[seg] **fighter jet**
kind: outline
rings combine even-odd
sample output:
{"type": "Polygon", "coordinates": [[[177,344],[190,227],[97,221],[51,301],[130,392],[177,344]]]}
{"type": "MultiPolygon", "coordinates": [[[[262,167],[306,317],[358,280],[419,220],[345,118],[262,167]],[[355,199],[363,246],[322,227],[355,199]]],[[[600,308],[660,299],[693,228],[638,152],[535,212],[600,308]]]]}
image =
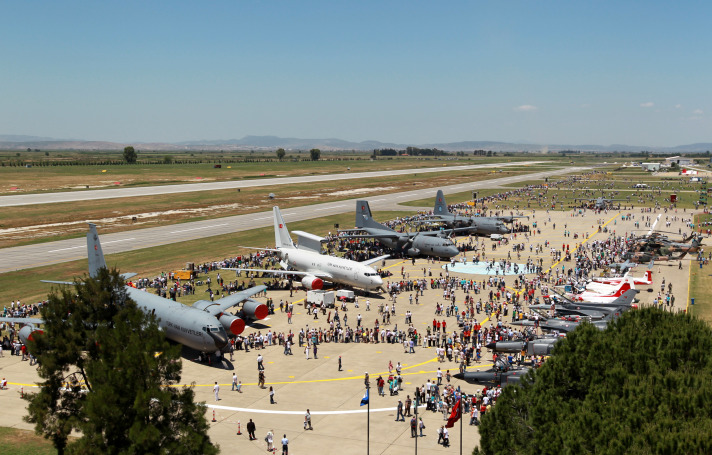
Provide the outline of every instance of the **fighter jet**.
{"type": "Polygon", "coordinates": [[[386,247],[403,252],[411,257],[424,256],[430,257],[449,258],[456,256],[459,252],[457,248],[451,240],[447,238],[443,231],[430,231],[410,233],[400,233],[388,227],[373,220],[369,205],[367,201],[360,200],[356,201],[355,230],[341,230],[340,233],[346,233],[348,237],[363,238],[375,238],[386,247]],[[357,232],[364,232],[367,234],[354,234],[357,232]]]}
{"type": "Polygon", "coordinates": [[[458,373],[453,376],[457,379],[464,380],[469,383],[477,384],[487,386],[504,386],[512,384],[516,384],[520,382],[522,377],[528,373],[532,368],[528,366],[513,366],[501,355],[495,362],[493,368],[485,371],[467,371],[463,373],[458,373]]]}
{"type": "Polygon", "coordinates": [[[514,216],[497,216],[493,217],[467,216],[463,216],[451,213],[448,209],[442,190],[438,190],[436,197],[433,215],[429,217],[431,221],[444,223],[449,228],[457,228],[468,227],[470,233],[477,235],[505,234],[511,231],[505,224],[505,220],[513,221],[514,216]]]}
{"type": "MultiPolygon", "coordinates": [[[[125,288],[129,296],[144,313],[155,314],[158,324],[168,339],[184,345],[203,353],[214,353],[218,350],[227,350],[229,340],[226,329],[235,335],[242,333],[247,322],[264,319],[269,313],[266,304],[249,299],[254,295],[265,290],[266,286],[258,286],[227,296],[215,301],[200,300],[189,306],[126,285],[125,288]],[[241,310],[236,314],[232,314],[227,311],[243,302],[241,310]]],[[[89,273],[90,277],[96,277],[102,268],[107,268],[95,224],[89,224],[90,229],[87,235],[87,244],[89,273]]],[[[32,318],[0,318],[0,321],[19,323],[25,325],[19,332],[20,339],[24,343],[43,331],[35,326],[43,324],[42,319],[32,318]]],[[[73,285],[74,282],[44,281],[48,283],[73,285]]],[[[123,274],[124,279],[130,278],[136,274],[123,274]]]]}
{"type": "Polygon", "coordinates": [[[264,251],[272,251],[278,253],[281,259],[280,264],[283,270],[234,268],[225,268],[232,270],[284,275],[294,275],[302,277],[301,282],[306,289],[313,290],[323,289],[324,281],[344,284],[368,291],[376,290],[382,287],[383,283],[379,273],[369,266],[390,256],[386,255],[361,262],[320,254],[321,244],[325,239],[315,235],[300,231],[294,231],[299,238],[298,247],[294,244],[278,207],[273,208],[276,249],[254,248],[264,251]]]}

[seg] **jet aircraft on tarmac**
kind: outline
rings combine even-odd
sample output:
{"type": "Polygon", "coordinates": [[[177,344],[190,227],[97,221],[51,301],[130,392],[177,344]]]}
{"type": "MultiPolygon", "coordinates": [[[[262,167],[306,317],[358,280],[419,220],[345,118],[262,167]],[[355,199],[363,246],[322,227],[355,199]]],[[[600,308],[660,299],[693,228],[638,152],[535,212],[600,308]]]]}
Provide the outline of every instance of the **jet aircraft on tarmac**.
{"type": "Polygon", "coordinates": [[[320,254],[323,238],[301,231],[294,231],[299,239],[298,247],[294,244],[278,207],[273,208],[276,249],[255,248],[265,251],[272,251],[278,253],[281,259],[280,264],[283,270],[235,268],[227,268],[233,270],[273,274],[302,276],[301,283],[306,289],[313,290],[323,289],[324,281],[346,284],[353,287],[370,291],[382,288],[383,282],[379,274],[369,265],[390,257],[386,255],[360,262],[342,258],[320,254]]]}
{"type": "Polygon", "coordinates": [[[439,222],[444,224],[449,228],[469,228],[469,232],[476,235],[506,234],[511,230],[504,224],[513,222],[514,218],[518,218],[521,216],[495,216],[491,217],[481,216],[463,216],[455,214],[449,211],[442,190],[438,190],[435,201],[433,215],[429,217],[432,222],[439,222]]]}
{"type": "Polygon", "coordinates": [[[453,242],[445,236],[445,231],[433,231],[401,233],[373,220],[369,205],[367,201],[360,200],[356,202],[355,229],[338,231],[342,233],[346,233],[348,237],[361,238],[375,238],[384,246],[392,249],[402,251],[410,257],[425,256],[429,257],[450,258],[456,256],[459,252],[453,242]],[[366,234],[354,234],[357,232],[366,232],[366,234]]]}
{"type": "MultiPolygon", "coordinates": [[[[125,288],[129,297],[134,300],[142,311],[155,314],[159,326],[165,334],[166,338],[201,352],[211,354],[227,348],[229,340],[226,329],[236,336],[243,332],[246,322],[264,319],[268,314],[267,305],[249,298],[265,290],[266,286],[257,286],[224,297],[215,301],[200,300],[190,306],[143,291],[127,285],[125,288]],[[230,314],[227,310],[243,302],[240,313],[230,314]]],[[[89,273],[90,277],[96,277],[100,269],[107,268],[95,224],[89,224],[90,229],[87,235],[87,244],[89,273]]],[[[24,344],[37,334],[43,332],[35,326],[44,322],[39,318],[0,318],[0,321],[19,323],[24,325],[18,334],[24,344]]],[[[45,281],[49,283],[74,285],[74,282],[45,281]]],[[[132,278],[136,274],[123,274],[124,279],[132,278]]]]}

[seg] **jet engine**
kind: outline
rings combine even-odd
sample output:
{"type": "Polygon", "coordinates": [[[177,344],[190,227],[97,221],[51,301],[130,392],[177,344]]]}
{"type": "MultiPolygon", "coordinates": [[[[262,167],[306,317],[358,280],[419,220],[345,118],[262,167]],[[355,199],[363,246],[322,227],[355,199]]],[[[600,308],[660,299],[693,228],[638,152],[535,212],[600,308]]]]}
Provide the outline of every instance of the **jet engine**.
{"type": "Polygon", "coordinates": [[[225,329],[235,335],[239,335],[244,331],[245,327],[245,321],[239,317],[226,313],[225,313],[220,316],[219,320],[225,329]]]}
{"type": "Polygon", "coordinates": [[[36,336],[40,335],[44,332],[31,324],[27,324],[22,327],[18,333],[19,337],[23,344],[27,345],[28,341],[33,341],[36,336]]]}
{"type": "Polygon", "coordinates": [[[252,320],[262,320],[266,318],[269,314],[269,310],[266,304],[253,300],[248,299],[244,302],[242,306],[241,315],[243,319],[252,320]]]}
{"type": "Polygon", "coordinates": [[[309,290],[321,290],[323,287],[323,280],[319,278],[312,276],[308,275],[302,278],[301,282],[304,287],[309,290]]]}

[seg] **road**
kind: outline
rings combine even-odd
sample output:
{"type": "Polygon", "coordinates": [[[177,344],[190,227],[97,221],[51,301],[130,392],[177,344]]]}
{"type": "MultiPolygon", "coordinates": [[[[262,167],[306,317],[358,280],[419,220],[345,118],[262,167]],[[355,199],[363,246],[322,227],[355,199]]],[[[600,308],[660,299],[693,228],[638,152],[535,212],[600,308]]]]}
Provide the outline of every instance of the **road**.
{"type": "MultiPolygon", "coordinates": [[[[260,228],[272,225],[272,211],[261,212],[193,222],[101,235],[101,243],[105,254],[110,254],[188,241],[260,228]]],[[[31,268],[57,264],[86,258],[86,239],[82,237],[73,239],[1,249],[0,255],[3,259],[0,269],[0,273],[4,273],[31,268]]],[[[490,188],[512,183],[586,171],[588,167],[568,167],[557,170],[553,170],[440,187],[446,194],[479,189],[490,188]]],[[[333,215],[353,211],[355,202],[358,198],[286,209],[282,211],[285,221],[292,222],[333,215]]],[[[400,206],[400,202],[428,198],[434,198],[437,188],[422,188],[422,189],[377,196],[369,201],[372,211],[405,210],[415,211],[417,208],[400,206]]]]}
{"type": "Polygon", "coordinates": [[[533,161],[497,163],[455,166],[445,166],[428,168],[388,170],[369,172],[346,173],[269,178],[250,180],[177,184],[153,186],[116,188],[94,190],[30,194],[23,194],[0,196],[0,207],[5,207],[67,202],[74,202],[103,199],[134,197],[149,196],[190,192],[273,186],[294,184],[371,178],[398,175],[419,174],[439,172],[449,172],[463,170],[472,170],[533,165],[541,162],[533,161]]]}

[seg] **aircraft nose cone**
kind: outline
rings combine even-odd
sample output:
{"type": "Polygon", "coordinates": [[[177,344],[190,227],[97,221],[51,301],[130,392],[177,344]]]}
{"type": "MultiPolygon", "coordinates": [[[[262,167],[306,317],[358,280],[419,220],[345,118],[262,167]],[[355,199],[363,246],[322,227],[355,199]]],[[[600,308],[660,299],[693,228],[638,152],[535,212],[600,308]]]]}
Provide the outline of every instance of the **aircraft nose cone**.
{"type": "Polygon", "coordinates": [[[459,254],[459,253],[458,249],[454,246],[450,246],[447,251],[449,256],[449,257],[453,257],[459,254]]]}
{"type": "Polygon", "coordinates": [[[214,340],[215,344],[218,349],[223,349],[228,343],[228,339],[227,334],[223,331],[215,332],[209,331],[208,333],[213,340],[214,340]]]}
{"type": "Polygon", "coordinates": [[[455,373],[457,374],[453,375],[455,379],[463,380],[464,378],[464,374],[462,373],[455,373]]]}
{"type": "Polygon", "coordinates": [[[488,349],[492,350],[496,349],[496,342],[492,342],[486,345],[487,350],[488,349]]]}

